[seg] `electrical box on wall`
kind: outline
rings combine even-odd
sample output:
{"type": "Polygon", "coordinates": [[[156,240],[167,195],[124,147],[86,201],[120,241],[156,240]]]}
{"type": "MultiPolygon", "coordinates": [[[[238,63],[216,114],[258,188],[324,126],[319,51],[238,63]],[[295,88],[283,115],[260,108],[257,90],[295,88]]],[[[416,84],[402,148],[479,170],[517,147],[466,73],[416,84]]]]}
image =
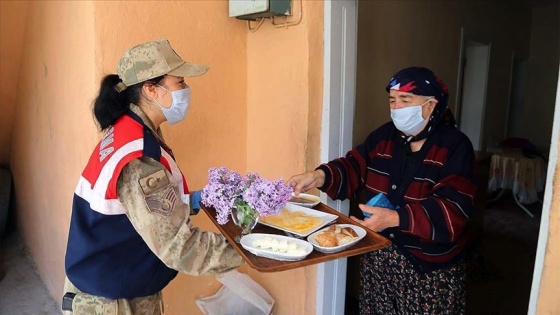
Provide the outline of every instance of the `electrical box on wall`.
{"type": "Polygon", "coordinates": [[[245,20],[256,20],[260,18],[266,18],[274,16],[289,16],[291,13],[291,0],[229,0],[229,16],[245,20]]]}

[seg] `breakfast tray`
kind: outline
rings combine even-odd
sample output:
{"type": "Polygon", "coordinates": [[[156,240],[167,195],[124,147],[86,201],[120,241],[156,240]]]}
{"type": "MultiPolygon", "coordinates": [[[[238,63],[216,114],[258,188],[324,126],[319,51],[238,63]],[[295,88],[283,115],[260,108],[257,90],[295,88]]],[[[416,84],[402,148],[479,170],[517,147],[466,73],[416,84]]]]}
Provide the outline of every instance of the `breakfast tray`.
{"type": "MultiPolygon", "coordinates": [[[[249,266],[261,272],[275,272],[288,270],[316,264],[346,257],[353,256],[380,249],[390,245],[390,241],[378,234],[362,226],[345,215],[322,203],[317,204],[313,209],[324,212],[336,215],[338,218],[332,223],[341,224],[352,224],[363,227],[366,231],[366,236],[353,246],[339,252],[333,253],[324,253],[314,250],[304,259],[299,261],[283,261],[256,256],[243,248],[241,244],[234,242],[234,237],[240,234],[239,228],[230,220],[224,225],[218,224],[216,220],[216,210],[212,207],[206,207],[201,202],[201,207],[220,231],[228,240],[231,245],[239,252],[249,266]]],[[[253,229],[252,233],[265,233],[270,234],[285,235],[283,231],[267,226],[258,223],[257,226],[253,229]]]]}

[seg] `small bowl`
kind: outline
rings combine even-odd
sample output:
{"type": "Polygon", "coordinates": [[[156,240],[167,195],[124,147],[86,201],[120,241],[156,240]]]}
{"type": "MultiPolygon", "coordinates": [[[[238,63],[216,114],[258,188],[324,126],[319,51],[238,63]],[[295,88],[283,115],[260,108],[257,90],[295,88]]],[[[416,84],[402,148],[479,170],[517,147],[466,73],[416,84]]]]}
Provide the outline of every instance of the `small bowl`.
{"type": "Polygon", "coordinates": [[[301,206],[311,208],[315,206],[320,203],[320,198],[319,196],[303,193],[301,193],[297,196],[295,196],[295,193],[292,193],[292,198],[287,202],[292,204],[301,206]]]}
{"type": "Polygon", "coordinates": [[[318,244],[315,239],[318,234],[328,229],[328,227],[320,230],[313,233],[307,237],[307,241],[313,245],[314,249],[320,252],[327,253],[334,253],[339,252],[348,248],[352,246],[358,242],[366,236],[367,232],[362,228],[358,226],[350,224],[336,224],[341,228],[345,227],[349,227],[353,229],[358,235],[355,239],[350,242],[346,244],[341,245],[332,247],[325,247],[318,244]]]}

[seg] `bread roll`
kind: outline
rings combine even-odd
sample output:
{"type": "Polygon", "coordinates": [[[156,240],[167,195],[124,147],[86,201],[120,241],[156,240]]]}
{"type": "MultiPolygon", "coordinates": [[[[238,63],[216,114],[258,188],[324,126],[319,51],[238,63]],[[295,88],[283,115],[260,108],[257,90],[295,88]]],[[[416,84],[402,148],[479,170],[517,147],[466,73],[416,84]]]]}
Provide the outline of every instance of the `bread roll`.
{"type": "Polygon", "coordinates": [[[346,235],[350,236],[354,238],[354,237],[358,237],[358,234],[350,227],[345,227],[341,229],[341,232],[346,235]]]}
{"type": "Polygon", "coordinates": [[[315,238],[315,240],[320,246],[327,247],[333,247],[338,246],[338,242],[336,237],[334,233],[326,231],[327,232],[322,232],[318,234],[315,238]]]}
{"type": "Polygon", "coordinates": [[[315,240],[320,246],[327,247],[333,247],[347,244],[353,241],[358,235],[355,230],[350,227],[342,227],[334,223],[316,236],[315,240]]]}
{"type": "Polygon", "coordinates": [[[352,236],[343,233],[334,234],[336,235],[336,238],[339,246],[342,245],[349,243],[354,239],[352,236]]]}
{"type": "Polygon", "coordinates": [[[336,234],[341,233],[341,229],[340,226],[339,226],[335,224],[331,225],[330,225],[326,231],[332,232],[336,234]]]}

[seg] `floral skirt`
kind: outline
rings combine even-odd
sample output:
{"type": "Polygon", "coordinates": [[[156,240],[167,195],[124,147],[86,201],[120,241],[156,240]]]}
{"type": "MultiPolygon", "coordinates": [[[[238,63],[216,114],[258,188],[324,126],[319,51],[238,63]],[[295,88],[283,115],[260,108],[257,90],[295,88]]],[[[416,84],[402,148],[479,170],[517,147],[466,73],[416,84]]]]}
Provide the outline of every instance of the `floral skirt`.
{"type": "Polygon", "coordinates": [[[361,259],[361,278],[360,315],[381,314],[385,315],[402,314],[465,314],[466,296],[466,268],[463,260],[456,264],[442,269],[426,273],[418,273],[407,258],[398,252],[394,244],[381,250],[364,254],[361,259]]]}

